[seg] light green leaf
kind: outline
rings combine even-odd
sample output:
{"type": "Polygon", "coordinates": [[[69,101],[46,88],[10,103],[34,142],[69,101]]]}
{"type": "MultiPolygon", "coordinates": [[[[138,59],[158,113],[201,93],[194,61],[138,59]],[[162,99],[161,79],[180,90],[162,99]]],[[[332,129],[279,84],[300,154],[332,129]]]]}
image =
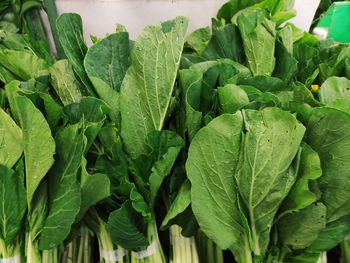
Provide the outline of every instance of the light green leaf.
{"type": "Polygon", "coordinates": [[[15,94],[13,90],[18,88],[19,82],[12,82],[5,87],[7,93],[9,97],[11,111],[16,113],[20,125],[22,129],[23,137],[23,144],[25,163],[26,179],[27,201],[30,211],[30,204],[36,189],[45,175],[49,170],[54,162],[53,156],[55,152],[55,142],[52,137],[50,128],[42,113],[34,105],[29,98],[15,94]]]}
{"type": "Polygon", "coordinates": [[[186,43],[186,47],[187,46],[194,50],[197,54],[201,54],[206,47],[209,41],[211,36],[210,30],[207,26],[206,28],[202,28],[198,29],[191,33],[187,39],[186,43]]]}
{"type": "Polygon", "coordinates": [[[328,106],[336,100],[339,99],[343,99],[350,100],[350,80],[344,77],[329,77],[322,85],[318,93],[320,101],[328,106]]]}
{"type": "Polygon", "coordinates": [[[219,99],[220,109],[222,113],[232,113],[232,114],[239,110],[243,107],[249,104],[249,99],[247,93],[242,89],[238,86],[233,84],[229,84],[221,88],[220,86],[218,89],[218,95],[219,99]]]}
{"type": "Polygon", "coordinates": [[[23,183],[19,176],[11,170],[6,167],[7,166],[0,165],[0,193],[1,197],[0,206],[0,234],[2,239],[4,239],[6,245],[10,245],[12,241],[17,234],[21,227],[24,214],[26,210],[26,195],[23,183]]]}
{"type": "Polygon", "coordinates": [[[28,51],[21,51],[6,49],[0,49],[0,64],[22,80],[26,81],[32,78],[38,77],[39,76],[48,75],[48,66],[44,60],[39,58],[34,54],[28,51]]]}
{"type": "Polygon", "coordinates": [[[184,134],[187,131],[190,142],[201,126],[202,118],[202,114],[199,110],[201,99],[202,81],[203,75],[200,71],[191,69],[179,70],[179,79],[181,84],[182,94],[181,100],[184,105],[184,120],[181,124],[183,125],[182,129],[184,134]]]}
{"type": "Polygon", "coordinates": [[[249,214],[249,220],[253,237],[255,254],[263,256],[267,248],[269,241],[269,233],[276,213],[281,203],[288,193],[293,184],[296,179],[295,169],[289,170],[293,167],[291,164],[297,153],[305,131],[304,126],[299,123],[293,115],[278,108],[266,108],[261,111],[255,111],[251,110],[243,111],[243,115],[245,123],[245,130],[240,162],[235,175],[238,189],[249,214]]]}
{"type": "Polygon", "coordinates": [[[266,19],[264,14],[262,10],[245,11],[237,18],[238,26],[241,33],[245,53],[249,67],[253,75],[271,75],[274,69],[275,65],[275,59],[274,55],[275,51],[275,35],[276,33],[274,28],[275,26],[273,22],[266,19]]]}
{"type": "Polygon", "coordinates": [[[13,166],[18,160],[22,154],[23,150],[22,132],[21,130],[7,113],[0,108],[0,164],[12,168],[13,166]]]}
{"type": "Polygon", "coordinates": [[[282,211],[295,211],[306,207],[317,201],[318,197],[317,193],[314,193],[312,187],[312,183],[322,175],[322,171],[321,166],[320,159],[317,153],[311,147],[304,143],[302,145],[300,164],[297,181],[296,181],[283,204],[282,211]]]}
{"type": "Polygon", "coordinates": [[[78,124],[67,126],[59,130],[56,135],[57,152],[55,164],[50,175],[50,189],[51,203],[48,216],[41,234],[40,245],[40,249],[50,249],[58,245],[67,237],[79,211],[81,203],[81,190],[77,180],[77,174],[82,162],[83,148],[83,135],[78,124]]]}
{"type": "Polygon", "coordinates": [[[187,20],[183,17],[179,17],[174,20],[170,21],[164,23],[146,27],[143,32],[134,44],[131,57],[132,63],[127,72],[122,84],[120,105],[121,109],[121,136],[125,145],[126,150],[133,158],[145,151],[145,140],[149,132],[155,130],[160,130],[163,128],[174,88],[174,84],[176,77],[184,42],[187,26],[187,20]]]}
{"type": "Polygon", "coordinates": [[[50,68],[51,80],[52,85],[55,91],[60,99],[64,105],[80,101],[82,97],[81,87],[79,81],[76,79],[72,68],[68,61],[69,60],[59,60],[50,68]]]}

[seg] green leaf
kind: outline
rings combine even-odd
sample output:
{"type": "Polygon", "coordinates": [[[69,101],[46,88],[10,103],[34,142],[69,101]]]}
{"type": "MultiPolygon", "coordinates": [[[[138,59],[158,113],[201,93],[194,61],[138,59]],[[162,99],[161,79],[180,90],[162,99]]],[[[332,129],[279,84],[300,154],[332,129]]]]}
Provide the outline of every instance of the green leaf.
{"type": "Polygon", "coordinates": [[[322,171],[322,175],[318,180],[318,185],[322,193],[321,201],[327,206],[327,224],[349,214],[350,208],[350,156],[346,154],[350,151],[350,116],[347,114],[338,110],[329,108],[319,108],[314,110],[307,127],[306,137],[306,141],[319,155],[321,161],[322,171]]]}
{"type": "Polygon", "coordinates": [[[150,131],[162,129],[166,120],[166,116],[172,96],[173,90],[184,42],[187,26],[187,20],[183,17],[179,17],[174,20],[161,24],[146,27],[144,31],[136,41],[133,48],[131,56],[132,63],[127,72],[121,88],[121,100],[120,104],[121,116],[121,136],[125,145],[126,151],[133,157],[143,153],[145,149],[145,139],[150,131]]]}
{"type": "Polygon", "coordinates": [[[0,208],[0,234],[2,239],[4,239],[6,245],[10,245],[12,241],[18,233],[22,225],[22,221],[26,210],[26,195],[23,183],[19,176],[11,170],[6,167],[7,166],[0,165],[0,191],[1,195],[0,208]]]}
{"type": "Polygon", "coordinates": [[[224,27],[214,32],[208,44],[201,55],[210,60],[215,60],[221,58],[228,58],[234,61],[238,62],[242,62],[242,57],[243,53],[242,46],[242,41],[239,32],[238,27],[233,24],[229,24],[224,27]]]}
{"type": "Polygon", "coordinates": [[[84,42],[82,23],[81,17],[77,14],[73,13],[67,13],[61,15],[57,20],[57,27],[59,40],[67,57],[69,61],[72,65],[75,72],[79,77],[82,82],[90,95],[95,95],[90,81],[85,71],[84,66],[84,59],[87,51],[87,47],[85,41],[84,42]]]}
{"type": "Polygon", "coordinates": [[[111,189],[110,181],[107,175],[98,173],[88,176],[85,181],[81,187],[81,205],[79,213],[76,218],[76,221],[80,221],[83,217],[90,207],[96,204],[111,195],[111,189]]]}
{"type": "Polygon", "coordinates": [[[218,95],[219,99],[220,109],[222,113],[234,113],[239,110],[246,105],[249,104],[249,99],[247,93],[242,89],[238,86],[233,84],[229,84],[221,88],[220,86],[218,89],[218,95]]]}
{"type": "Polygon", "coordinates": [[[72,68],[68,61],[69,60],[59,60],[50,68],[51,80],[52,85],[56,93],[60,99],[64,106],[65,105],[80,101],[82,97],[81,87],[79,81],[76,79],[72,68]]]}
{"type": "Polygon", "coordinates": [[[169,175],[174,164],[180,151],[184,145],[184,141],[180,136],[173,132],[167,131],[161,131],[163,132],[150,133],[148,139],[150,144],[152,148],[152,154],[157,154],[156,158],[157,158],[152,167],[151,172],[149,176],[149,181],[150,193],[149,200],[152,208],[154,206],[158,192],[163,181],[165,177],[169,175]]]}
{"type": "Polygon", "coordinates": [[[281,79],[286,83],[289,84],[295,76],[296,75],[298,70],[297,63],[298,63],[291,53],[288,52],[288,51],[282,42],[278,41],[276,43],[276,49],[275,53],[276,57],[276,64],[274,72],[273,71],[274,76],[275,76],[281,79]]]}
{"type": "Polygon", "coordinates": [[[109,215],[108,224],[108,230],[114,243],[120,245],[126,249],[132,249],[144,247],[148,246],[149,244],[146,233],[146,228],[142,221],[142,217],[137,213],[133,209],[130,201],[128,201],[123,204],[121,208],[113,212],[109,215]]]}
{"type": "Polygon", "coordinates": [[[186,44],[186,46],[192,49],[198,54],[202,54],[202,53],[206,47],[211,37],[210,29],[207,26],[206,28],[202,28],[198,29],[191,33],[187,39],[186,44]]]}
{"type": "Polygon", "coordinates": [[[21,51],[6,49],[0,49],[0,64],[22,80],[26,81],[33,78],[44,75],[48,75],[48,66],[44,60],[39,58],[34,54],[28,51],[21,51]]]}
{"type": "Polygon", "coordinates": [[[202,81],[203,75],[200,71],[191,69],[187,69],[185,70],[179,70],[179,79],[181,86],[182,91],[182,95],[181,100],[184,105],[184,120],[181,124],[183,133],[187,132],[190,142],[201,126],[202,118],[202,114],[199,109],[201,101],[202,81]]]}
{"type": "Polygon", "coordinates": [[[271,75],[274,69],[275,65],[275,59],[274,55],[275,51],[275,26],[273,22],[266,19],[262,10],[251,11],[243,12],[237,19],[239,29],[241,33],[245,53],[249,67],[253,75],[271,75]]]}
{"type": "Polygon", "coordinates": [[[338,220],[328,224],[326,228],[323,229],[319,235],[317,240],[307,248],[307,252],[315,253],[319,253],[325,251],[327,251],[333,248],[339,244],[350,232],[350,217],[349,215],[338,219],[338,220]]]}
{"type": "Polygon", "coordinates": [[[36,189],[45,175],[49,170],[54,162],[53,156],[55,152],[55,142],[52,137],[50,127],[42,114],[34,105],[29,98],[15,94],[11,90],[18,88],[19,82],[12,82],[5,87],[7,93],[9,97],[10,106],[12,111],[16,113],[23,135],[23,144],[25,163],[26,179],[27,201],[30,211],[30,204],[36,189]]]}
{"type": "Polygon", "coordinates": [[[283,211],[296,211],[305,208],[315,202],[319,199],[318,195],[313,191],[312,187],[312,183],[319,178],[322,174],[321,164],[320,159],[317,153],[307,144],[303,143],[302,146],[300,163],[299,168],[298,177],[296,182],[293,186],[282,206],[283,211]]]}
{"type": "Polygon", "coordinates": [[[278,231],[278,241],[281,246],[287,247],[293,250],[304,249],[311,245],[318,237],[320,232],[325,228],[326,224],[326,215],[327,211],[325,206],[321,203],[317,203],[309,206],[303,209],[298,212],[289,214],[284,217],[279,221],[277,225],[278,231]]]}
{"type": "Polygon", "coordinates": [[[178,215],[184,212],[191,202],[191,185],[189,180],[185,180],[181,186],[177,194],[175,199],[171,205],[164,219],[163,220],[160,228],[163,230],[168,227],[170,226],[170,221],[176,217],[178,215]]]}
{"type": "Polygon", "coordinates": [[[107,103],[112,110],[112,120],[119,124],[120,119],[119,114],[120,109],[119,106],[119,95],[120,87],[130,63],[130,49],[128,33],[124,32],[112,34],[101,40],[90,47],[86,55],[84,62],[85,69],[89,78],[93,85],[99,97],[107,103]]]}
{"type": "Polygon", "coordinates": [[[288,193],[296,179],[296,174],[297,168],[293,168],[292,161],[295,158],[305,131],[304,126],[299,123],[293,115],[278,108],[266,108],[261,111],[255,111],[251,110],[243,111],[243,115],[245,123],[245,131],[241,153],[241,157],[235,177],[240,194],[248,212],[250,225],[251,226],[256,255],[264,256],[269,240],[269,233],[276,213],[281,203],[288,193]]]}
{"type": "Polygon", "coordinates": [[[191,195],[192,208],[201,229],[206,235],[223,249],[239,250],[240,243],[239,239],[243,229],[240,223],[240,217],[237,206],[236,193],[233,176],[238,160],[241,141],[241,134],[243,127],[243,119],[241,113],[233,115],[226,114],[216,118],[205,127],[198,131],[190,146],[186,167],[187,175],[192,184],[191,195]]]}
{"type": "Polygon", "coordinates": [[[129,36],[127,32],[121,32],[112,34],[101,40],[89,48],[89,49],[86,55],[84,63],[86,71],[95,88],[99,88],[95,84],[93,79],[97,78],[105,82],[108,86],[114,90],[119,91],[123,80],[127,70],[130,64],[130,54],[129,36]]]}
{"type": "Polygon", "coordinates": [[[77,174],[82,162],[83,148],[83,135],[78,124],[67,126],[59,130],[56,135],[56,143],[57,147],[56,162],[52,169],[50,176],[50,190],[51,202],[48,216],[41,234],[40,245],[40,249],[50,249],[60,244],[68,235],[78,213],[81,203],[81,190],[77,180],[77,174]]]}
{"type": "Polygon", "coordinates": [[[318,93],[320,101],[328,106],[336,100],[341,99],[350,100],[350,80],[344,77],[329,77],[322,85],[318,93]]]}
{"type": "Polygon", "coordinates": [[[12,168],[21,156],[23,151],[23,147],[22,142],[23,144],[22,132],[21,130],[7,113],[1,109],[0,110],[0,164],[12,168]]]}

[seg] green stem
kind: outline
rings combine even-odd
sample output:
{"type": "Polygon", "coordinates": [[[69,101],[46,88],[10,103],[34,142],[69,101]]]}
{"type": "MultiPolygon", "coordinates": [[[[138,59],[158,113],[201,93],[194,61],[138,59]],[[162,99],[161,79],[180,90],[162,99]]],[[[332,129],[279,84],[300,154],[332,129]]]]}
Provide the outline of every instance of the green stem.
{"type": "Polygon", "coordinates": [[[350,262],[350,241],[346,239],[341,243],[341,250],[342,254],[341,258],[341,262],[344,263],[350,262]]]}
{"type": "Polygon", "coordinates": [[[148,239],[150,245],[146,249],[141,252],[131,252],[131,262],[139,263],[143,262],[152,263],[166,263],[165,258],[159,239],[155,217],[153,217],[153,219],[148,225],[147,233],[148,239]]]}
{"type": "Polygon", "coordinates": [[[31,234],[29,233],[27,233],[27,237],[26,256],[27,260],[25,261],[28,263],[40,263],[42,262],[41,259],[37,241],[36,240],[32,240],[31,234]]]}
{"type": "Polygon", "coordinates": [[[244,253],[245,258],[245,262],[248,263],[253,263],[252,253],[251,252],[249,242],[247,237],[245,235],[244,240],[244,247],[245,255],[244,253]]]}
{"type": "Polygon", "coordinates": [[[43,1],[45,10],[48,16],[49,21],[52,34],[56,49],[58,59],[62,59],[66,58],[64,51],[61,44],[59,40],[57,27],[56,26],[56,21],[58,17],[58,14],[57,9],[55,4],[55,0],[45,0],[43,1]]]}

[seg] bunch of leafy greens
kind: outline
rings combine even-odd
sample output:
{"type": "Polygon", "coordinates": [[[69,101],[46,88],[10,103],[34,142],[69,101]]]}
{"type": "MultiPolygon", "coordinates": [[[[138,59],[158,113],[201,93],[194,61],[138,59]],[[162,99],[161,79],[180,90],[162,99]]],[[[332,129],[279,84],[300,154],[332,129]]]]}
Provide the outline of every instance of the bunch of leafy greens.
{"type": "Polygon", "coordinates": [[[0,4],[0,78],[2,85],[0,91],[0,192],[3,197],[0,203],[0,258],[19,258],[27,262],[94,262],[95,238],[98,244],[100,262],[224,262],[222,249],[231,251],[237,262],[317,262],[322,253],[338,245],[350,231],[350,159],[348,155],[350,116],[350,51],[349,46],[320,41],[285,21],[294,15],[292,0],[266,1],[229,1],[219,11],[210,28],[200,28],[186,38],[187,19],[183,17],[146,27],[136,41],[130,40],[125,28],[119,24],[114,32],[101,39],[92,36],[93,44],[90,48],[84,41],[82,21],[78,14],[63,14],[56,21],[53,1],[44,1],[56,41],[57,58],[49,52],[46,36],[32,33],[29,29],[42,30],[40,16],[30,20],[29,10],[43,4],[35,1],[14,2],[6,1],[0,4]],[[41,26],[30,26],[36,20],[41,26]]]}

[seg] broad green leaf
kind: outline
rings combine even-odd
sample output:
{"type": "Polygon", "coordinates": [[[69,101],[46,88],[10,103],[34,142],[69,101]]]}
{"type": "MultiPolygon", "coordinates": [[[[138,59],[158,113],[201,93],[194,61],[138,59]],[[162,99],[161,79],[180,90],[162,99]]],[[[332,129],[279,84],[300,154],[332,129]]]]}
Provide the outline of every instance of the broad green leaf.
{"type": "Polygon", "coordinates": [[[319,108],[314,110],[307,127],[306,137],[306,141],[319,155],[321,161],[322,175],[317,182],[322,194],[321,202],[327,206],[327,223],[335,221],[342,217],[350,214],[350,155],[346,154],[350,151],[350,116],[347,114],[338,110],[329,108],[319,108]]]}
{"type": "Polygon", "coordinates": [[[221,58],[228,58],[234,60],[232,61],[241,62],[242,60],[243,51],[242,48],[242,42],[237,25],[229,24],[224,27],[214,32],[208,44],[201,55],[210,60],[215,60],[221,58]]]}
{"type": "Polygon", "coordinates": [[[185,180],[181,186],[179,190],[175,199],[171,205],[164,219],[163,220],[161,225],[161,229],[164,229],[169,226],[171,220],[175,218],[178,215],[184,212],[191,202],[191,186],[190,181],[186,180],[185,180]]]}
{"type": "MultiPolygon", "coordinates": [[[[49,170],[54,162],[53,156],[55,152],[55,142],[52,137],[50,127],[42,114],[34,105],[29,98],[15,94],[11,93],[7,94],[13,97],[9,98],[11,111],[16,113],[23,135],[23,144],[25,163],[26,179],[27,201],[30,211],[30,204],[36,189],[45,175],[49,170]]],[[[10,91],[18,87],[19,83],[17,82],[12,82],[5,87],[6,91],[10,91]]]]}
{"type": "Polygon", "coordinates": [[[343,99],[350,100],[350,80],[344,77],[329,77],[322,85],[318,93],[320,101],[328,106],[336,100],[339,99],[343,99]]]}
{"type": "Polygon", "coordinates": [[[221,88],[220,86],[218,89],[218,95],[219,99],[220,109],[222,113],[234,113],[249,103],[249,99],[247,93],[242,89],[238,86],[233,84],[229,84],[221,88]]]}
{"type": "Polygon", "coordinates": [[[16,173],[5,166],[0,165],[0,193],[1,197],[0,206],[0,232],[1,238],[5,240],[5,245],[10,245],[12,241],[19,231],[21,227],[24,214],[26,210],[26,195],[22,180],[16,173]]]}
{"type": "Polygon", "coordinates": [[[239,29],[241,33],[245,53],[249,67],[253,75],[271,75],[275,67],[275,59],[274,55],[275,51],[275,26],[273,22],[268,20],[265,16],[262,10],[251,11],[243,12],[237,19],[239,29]]]}
{"type": "Polygon", "coordinates": [[[120,103],[121,117],[121,136],[125,145],[126,150],[133,158],[145,151],[145,140],[149,132],[155,130],[160,130],[163,128],[174,88],[174,83],[176,78],[187,27],[187,20],[183,17],[179,17],[174,20],[170,21],[164,23],[146,27],[143,32],[134,44],[131,56],[132,63],[127,72],[121,87],[121,99],[120,103]]]}
{"type": "Polygon", "coordinates": [[[34,54],[28,51],[21,51],[6,49],[0,49],[0,64],[4,67],[22,80],[26,81],[32,78],[38,77],[44,75],[48,75],[48,66],[44,60],[39,58],[34,54]]]}
{"type": "Polygon", "coordinates": [[[298,152],[301,141],[304,135],[305,130],[304,126],[299,123],[293,115],[278,108],[266,108],[261,111],[255,111],[251,110],[243,111],[243,116],[245,123],[245,129],[240,161],[235,176],[239,192],[247,209],[254,242],[254,250],[257,255],[263,256],[267,248],[269,241],[269,233],[276,213],[281,203],[288,193],[293,184],[296,179],[295,169],[290,170],[292,162],[298,152]]]}
{"type": "Polygon", "coordinates": [[[57,147],[56,161],[50,174],[50,190],[51,202],[48,216],[41,234],[40,245],[40,249],[50,249],[59,245],[67,237],[79,211],[81,203],[81,190],[77,180],[77,174],[82,162],[83,148],[83,135],[80,129],[80,124],[66,126],[58,131],[55,138],[57,147]]]}
{"type": "Polygon", "coordinates": [[[85,68],[88,75],[98,92],[98,88],[96,84],[95,86],[94,79],[96,78],[100,79],[104,82],[111,88],[116,91],[120,91],[121,85],[127,70],[130,64],[130,54],[129,36],[127,32],[121,32],[112,34],[101,40],[89,48],[84,61],[85,68]]]}
{"type": "Polygon", "coordinates": [[[119,209],[113,212],[109,215],[108,224],[108,230],[112,239],[114,243],[120,245],[126,249],[135,249],[145,247],[149,245],[147,238],[145,225],[143,223],[141,216],[137,213],[133,209],[130,201],[126,201],[119,209]]]}
{"type": "Polygon", "coordinates": [[[57,20],[57,28],[59,40],[67,57],[69,61],[72,65],[75,72],[79,77],[82,82],[90,95],[94,95],[92,85],[85,71],[84,66],[84,59],[87,51],[87,47],[85,41],[84,42],[82,23],[81,17],[77,14],[73,13],[67,13],[61,15],[57,20]]]}
{"type": "Polygon", "coordinates": [[[318,237],[316,241],[307,248],[307,251],[313,253],[321,252],[330,250],[331,249],[338,245],[350,232],[350,217],[349,215],[338,219],[338,220],[328,224],[321,232],[318,237]]]}
{"type": "Polygon", "coordinates": [[[94,205],[111,195],[111,189],[110,181],[107,175],[98,173],[87,177],[84,183],[81,187],[81,205],[79,213],[76,218],[76,222],[77,221],[81,220],[89,208],[94,205]]]}
{"type": "Polygon", "coordinates": [[[296,181],[288,195],[283,204],[282,211],[294,211],[305,208],[313,203],[317,201],[318,197],[317,193],[313,192],[312,183],[322,175],[321,163],[318,154],[311,147],[304,143],[302,145],[300,164],[297,181],[296,181]]]}
{"type": "Polygon", "coordinates": [[[206,47],[211,37],[210,29],[207,27],[205,28],[201,28],[196,30],[190,34],[186,41],[186,47],[188,47],[192,49],[198,54],[202,54],[202,53],[206,47]]]}
{"type": "Polygon", "coordinates": [[[112,120],[119,124],[120,119],[119,114],[120,109],[119,106],[119,95],[120,87],[130,63],[130,49],[128,33],[124,32],[112,34],[101,40],[89,48],[84,61],[85,70],[99,97],[107,103],[112,110],[112,120]]]}
{"type": "Polygon", "coordinates": [[[233,175],[238,161],[241,142],[241,134],[243,127],[243,119],[241,113],[233,115],[226,114],[216,118],[205,127],[198,131],[197,135],[193,139],[189,149],[188,159],[186,165],[186,169],[188,177],[192,184],[191,195],[192,208],[201,229],[206,235],[223,249],[230,249],[236,251],[240,245],[240,238],[243,229],[240,223],[240,217],[237,206],[237,198],[233,175]]]}
{"type": "Polygon", "coordinates": [[[64,106],[65,105],[80,101],[83,95],[81,91],[81,87],[79,81],[76,79],[72,68],[68,61],[69,60],[59,60],[50,68],[51,80],[52,85],[56,93],[60,99],[64,106]]]}
{"type": "Polygon", "coordinates": [[[12,168],[21,156],[23,151],[22,131],[21,130],[7,113],[0,108],[0,164],[12,168]]]}
{"type": "Polygon", "coordinates": [[[320,232],[325,228],[326,224],[326,207],[321,203],[317,203],[309,206],[295,213],[288,214],[279,221],[277,225],[278,233],[278,244],[282,247],[288,248],[293,250],[304,249],[311,245],[318,237],[320,232]]]}

